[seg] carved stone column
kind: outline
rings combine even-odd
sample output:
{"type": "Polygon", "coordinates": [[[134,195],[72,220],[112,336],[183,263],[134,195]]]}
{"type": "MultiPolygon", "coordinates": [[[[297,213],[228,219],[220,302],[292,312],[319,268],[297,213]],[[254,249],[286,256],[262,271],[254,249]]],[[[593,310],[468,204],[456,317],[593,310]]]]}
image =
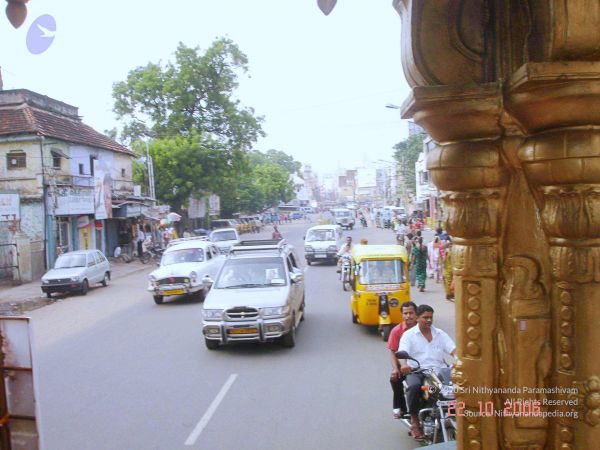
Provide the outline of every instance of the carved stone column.
{"type": "Polygon", "coordinates": [[[413,114],[439,144],[437,149],[429,153],[427,164],[434,182],[442,191],[442,199],[447,216],[445,226],[454,239],[453,257],[456,285],[456,332],[458,368],[455,380],[461,387],[457,400],[465,403],[467,417],[459,417],[459,441],[464,449],[496,449],[498,423],[494,417],[479,418],[480,404],[495,403],[495,396],[483,389],[496,386],[495,361],[495,338],[499,273],[499,240],[502,230],[502,215],[506,192],[507,172],[502,160],[500,143],[501,87],[498,83],[454,90],[444,87],[415,88],[406,110],[407,114],[413,114]]]}
{"type": "Polygon", "coordinates": [[[566,63],[530,63],[515,74],[509,86],[508,108],[530,134],[517,153],[541,210],[541,224],[550,244],[553,322],[552,326],[553,360],[552,385],[576,391],[572,398],[578,402],[576,406],[564,404],[569,397],[564,393],[558,393],[552,397],[558,402],[557,413],[567,415],[577,411],[578,417],[557,417],[551,420],[552,448],[569,449],[596,448],[600,440],[600,362],[597,353],[600,343],[600,188],[600,62],[570,62],[566,63]]]}
{"type": "Polygon", "coordinates": [[[441,146],[427,158],[434,183],[440,188],[448,217],[446,226],[456,243],[453,256],[457,285],[456,319],[458,362],[454,380],[465,388],[459,398],[469,410],[478,409],[478,402],[493,402],[500,411],[510,395],[473,392],[473,387],[504,388],[537,388],[536,394],[515,393],[516,399],[535,399],[546,403],[541,409],[560,417],[465,418],[459,421],[458,448],[555,449],[597,448],[600,441],[600,360],[595,354],[600,344],[600,130],[600,3],[587,0],[393,0],[402,20],[403,68],[414,93],[404,105],[403,117],[413,117],[441,146]],[[578,404],[569,406],[567,391],[578,404]]]}

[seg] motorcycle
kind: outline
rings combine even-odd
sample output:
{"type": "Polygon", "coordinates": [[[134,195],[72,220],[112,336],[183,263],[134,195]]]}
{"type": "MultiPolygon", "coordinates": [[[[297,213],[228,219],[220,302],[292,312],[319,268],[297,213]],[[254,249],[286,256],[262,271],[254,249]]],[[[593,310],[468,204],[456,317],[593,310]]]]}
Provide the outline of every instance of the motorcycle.
{"type": "Polygon", "coordinates": [[[157,245],[146,247],[146,251],[142,253],[140,259],[143,264],[147,264],[153,258],[157,263],[161,260],[164,249],[157,245]]]}
{"type": "Polygon", "coordinates": [[[361,224],[363,228],[367,228],[368,226],[366,218],[363,216],[361,216],[360,219],[361,224]]]}
{"type": "Polygon", "coordinates": [[[351,288],[350,283],[351,259],[350,255],[341,255],[342,261],[340,275],[340,279],[342,283],[343,290],[346,291],[351,288]]]}
{"type": "MultiPolygon", "coordinates": [[[[456,397],[452,381],[450,376],[451,368],[447,367],[438,369],[421,368],[419,361],[410,357],[406,351],[398,351],[395,356],[399,359],[407,359],[417,362],[417,367],[412,369],[412,373],[420,373],[424,375],[422,390],[422,406],[418,414],[419,423],[425,438],[424,445],[431,445],[442,442],[456,441],[457,426],[456,417],[448,415],[448,409],[454,407],[456,397]]],[[[400,422],[410,430],[412,425],[410,415],[406,415],[400,418],[400,422]]],[[[405,397],[408,385],[404,380],[405,397]]]]}

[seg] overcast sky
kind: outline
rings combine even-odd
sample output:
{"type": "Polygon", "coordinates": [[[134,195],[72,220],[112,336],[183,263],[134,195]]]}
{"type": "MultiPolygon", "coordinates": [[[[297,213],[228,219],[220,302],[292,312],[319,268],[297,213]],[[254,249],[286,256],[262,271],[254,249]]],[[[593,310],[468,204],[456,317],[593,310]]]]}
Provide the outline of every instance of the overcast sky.
{"type": "Polygon", "coordinates": [[[131,69],[148,63],[171,60],[179,41],[205,50],[216,37],[226,36],[232,39],[249,58],[249,73],[240,77],[239,99],[243,105],[253,107],[258,115],[265,116],[264,129],[268,135],[255,145],[260,151],[274,148],[290,154],[303,163],[309,163],[320,174],[342,168],[354,168],[367,162],[371,167],[378,159],[391,160],[392,146],[407,136],[407,125],[400,118],[399,111],[384,107],[389,103],[399,105],[409,93],[401,68],[400,49],[400,18],[391,5],[391,0],[338,0],[336,9],[327,17],[318,9],[316,0],[184,0],[180,1],[126,0],[80,1],[66,0],[31,0],[28,4],[29,13],[26,21],[17,31],[3,18],[0,22],[0,62],[5,89],[25,88],[77,106],[85,122],[99,131],[121,126],[112,112],[112,83],[124,80],[131,69]],[[33,21],[43,14],[53,15],[57,25],[55,40],[45,53],[32,55],[26,45],[27,32],[33,21]]]}

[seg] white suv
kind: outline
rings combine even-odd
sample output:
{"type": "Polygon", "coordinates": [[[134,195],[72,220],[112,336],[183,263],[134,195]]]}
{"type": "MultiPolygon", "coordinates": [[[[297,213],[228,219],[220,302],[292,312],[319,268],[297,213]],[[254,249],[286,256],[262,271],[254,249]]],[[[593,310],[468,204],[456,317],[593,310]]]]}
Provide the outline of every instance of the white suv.
{"type": "Polygon", "coordinates": [[[243,241],[232,249],[213,284],[211,289],[204,302],[203,319],[203,332],[207,349],[215,349],[221,344],[244,341],[262,342],[278,340],[285,346],[291,347],[295,346],[296,328],[304,318],[305,300],[304,275],[298,264],[298,258],[292,246],[287,244],[285,240],[254,240],[243,241]]]}
{"type": "Polygon", "coordinates": [[[197,294],[204,298],[210,287],[205,280],[215,276],[225,260],[225,256],[221,254],[217,247],[205,237],[193,237],[172,240],[161,258],[160,267],[150,274],[148,289],[152,294],[156,304],[162,304],[165,296],[197,294]]]}

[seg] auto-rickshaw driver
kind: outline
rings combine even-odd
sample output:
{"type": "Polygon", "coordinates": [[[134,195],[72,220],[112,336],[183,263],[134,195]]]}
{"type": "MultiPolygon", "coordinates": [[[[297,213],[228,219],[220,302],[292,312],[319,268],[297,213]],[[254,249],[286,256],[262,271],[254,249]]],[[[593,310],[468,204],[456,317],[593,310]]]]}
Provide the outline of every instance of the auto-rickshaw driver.
{"type": "Polygon", "coordinates": [[[384,340],[386,340],[392,327],[402,321],[402,315],[400,305],[404,302],[410,300],[408,270],[407,266],[408,256],[405,247],[397,245],[356,245],[352,252],[352,266],[351,283],[353,290],[351,304],[353,322],[371,326],[378,326],[384,340]]]}

